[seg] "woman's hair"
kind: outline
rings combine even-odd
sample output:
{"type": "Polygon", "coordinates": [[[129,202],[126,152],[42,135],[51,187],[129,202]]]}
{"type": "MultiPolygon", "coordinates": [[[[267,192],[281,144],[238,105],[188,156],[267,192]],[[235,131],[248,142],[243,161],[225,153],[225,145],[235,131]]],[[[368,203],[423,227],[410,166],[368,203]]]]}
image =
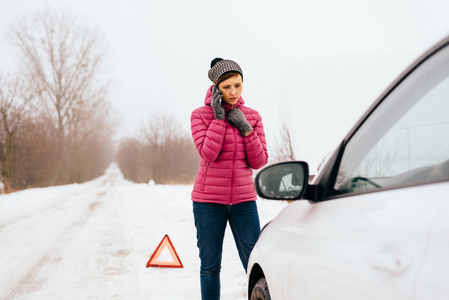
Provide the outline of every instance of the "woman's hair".
{"type": "MultiPolygon", "coordinates": [[[[240,75],[240,76],[242,75],[238,72],[232,71],[224,73],[220,78],[219,78],[215,84],[217,87],[218,89],[219,84],[226,80],[235,76],[240,75]]],[[[243,78],[242,79],[243,81],[243,78]]]]}

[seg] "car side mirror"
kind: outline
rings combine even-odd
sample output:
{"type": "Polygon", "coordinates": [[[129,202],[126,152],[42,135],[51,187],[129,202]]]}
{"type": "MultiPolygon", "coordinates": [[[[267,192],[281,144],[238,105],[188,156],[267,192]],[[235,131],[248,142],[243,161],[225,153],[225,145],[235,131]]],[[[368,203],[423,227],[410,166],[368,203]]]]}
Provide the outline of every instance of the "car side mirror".
{"type": "Polygon", "coordinates": [[[306,190],[309,176],[308,164],[305,162],[292,161],[288,162],[285,162],[272,165],[260,171],[256,177],[255,182],[256,189],[259,196],[266,199],[287,200],[293,200],[300,199],[306,190]]]}

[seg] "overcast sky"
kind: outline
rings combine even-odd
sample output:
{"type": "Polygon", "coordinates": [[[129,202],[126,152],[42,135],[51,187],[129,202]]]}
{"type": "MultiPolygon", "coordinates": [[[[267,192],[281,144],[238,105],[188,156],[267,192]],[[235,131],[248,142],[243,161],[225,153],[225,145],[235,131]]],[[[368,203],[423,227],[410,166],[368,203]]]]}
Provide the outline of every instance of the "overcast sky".
{"type": "Polygon", "coordinates": [[[190,132],[189,121],[191,110],[202,105],[206,91],[210,84],[207,74],[211,60],[216,57],[233,59],[241,65],[244,73],[244,87],[243,96],[247,105],[259,111],[262,115],[269,140],[272,147],[281,122],[285,122],[292,132],[297,159],[308,161],[313,171],[322,158],[334,148],[364,111],[402,70],[434,43],[449,33],[449,2],[445,0],[348,0],[305,1],[297,0],[256,1],[234,0],[213,1],[107,0],[1,0],[0,15],[0,69],[13,70],[20,64],[13,48],[6,39],[8,29],[14,19],[49,8],[74,14],[85,24],[97,30],[103,37],[108,50],[105,60],[106,76],[112,80],[110,100],[121,116],[119,136],[133,135],[144,120],[162,114],[169,114],[176,117],[186,132],[190,132]]]}

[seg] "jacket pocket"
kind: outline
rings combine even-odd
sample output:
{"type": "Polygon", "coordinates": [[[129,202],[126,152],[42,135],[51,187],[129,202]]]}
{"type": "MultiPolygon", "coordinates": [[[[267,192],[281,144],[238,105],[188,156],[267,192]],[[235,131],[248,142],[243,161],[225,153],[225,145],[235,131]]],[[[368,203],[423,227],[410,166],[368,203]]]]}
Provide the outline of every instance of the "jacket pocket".
{"type": "Polygon", "coordinates": [[[209,164],[209,163],[207,160],[205,171],[203,177],[201,188],[201,190],[204,190],[205,182],[207,175],[209,164]]]}

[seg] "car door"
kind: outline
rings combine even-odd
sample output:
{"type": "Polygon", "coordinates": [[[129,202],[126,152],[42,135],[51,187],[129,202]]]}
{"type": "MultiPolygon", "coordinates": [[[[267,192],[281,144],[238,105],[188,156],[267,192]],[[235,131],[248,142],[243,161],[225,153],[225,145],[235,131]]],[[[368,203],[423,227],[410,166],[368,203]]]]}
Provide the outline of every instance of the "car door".
{"type": "Polygon", "coordinates": [[[373,109],[368,116],[347,138],[342,145],[338,159],[325,167],[334,170],[325,183],[330,186],[323,200],[306,206],[300,203],[293,203],[291,209],[296,210],[297,219],[289,229],[289,240],[283,258],[283,278],[285,299],[410,299],[425,299],[428,287],[435,289],[432,299],[442,299],[449,294],[449,288],[440,283],[444,280],[434,281],[438,276],[449,275],[446,267],[449,263],[447,234],[447,216],[449,192],[449,49],[446,42],[427,55],[399,81],[373,109]]]}
{"type": "Polygon", "coordinates": [[[449,245],[449,202],[446,198],[446,203],[443,209],[438,212],[438,217],[435,221],[429,234],[420,273],[416,285],[416,299],[446,299],[449,294],[449,290],[447,286],[447,281],[449,277],[449,264],[447,260],[449,245]]]}

